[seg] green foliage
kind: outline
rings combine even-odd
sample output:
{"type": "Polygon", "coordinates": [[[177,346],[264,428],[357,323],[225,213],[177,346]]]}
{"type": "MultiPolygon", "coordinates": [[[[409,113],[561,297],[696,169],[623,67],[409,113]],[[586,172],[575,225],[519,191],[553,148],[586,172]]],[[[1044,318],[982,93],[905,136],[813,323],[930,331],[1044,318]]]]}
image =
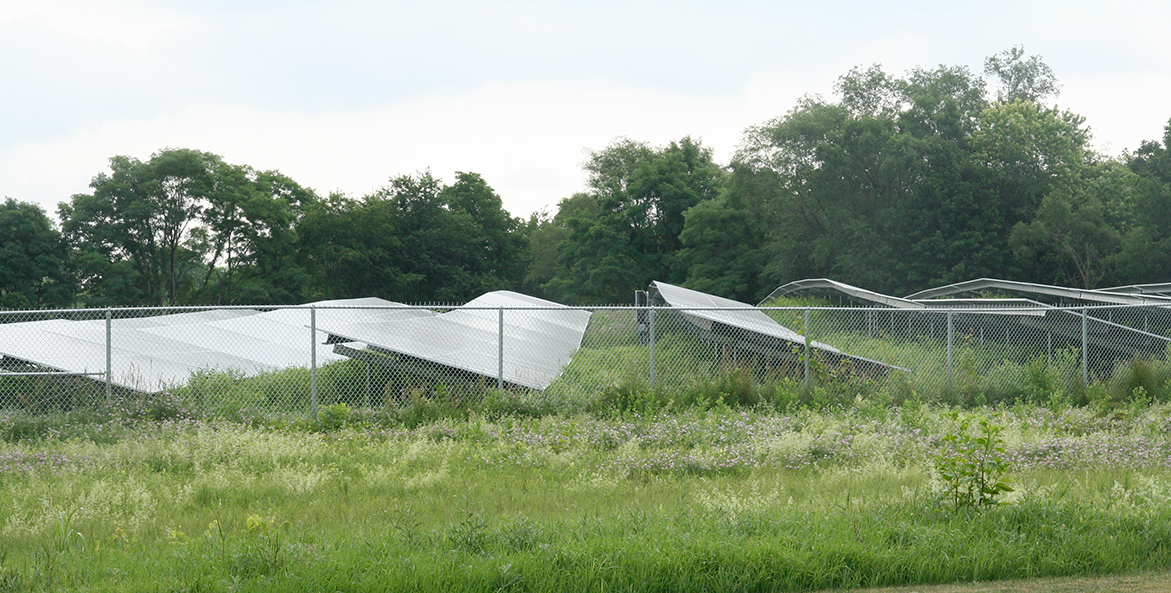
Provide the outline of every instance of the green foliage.
{"type": "Polygon", "coordinates": [[[686,281],[682,284],[688,288],[747,302],[757,302],[765,288],[759,284],[759,271],[763,263],[763,255],[759,247],[764,237],[762,230],[748,210],[738,207],[724,195],[698,204],[684,212],[685,224],[679,238],[682,247],[678,253],[678,261],[681,268],[686,270],[686,281]]]}
{"type": "Polygon", "coordinates": [[[688,136],[663,148],[653,148],[643,143],[622,139],[603,150],[592,153],[585,167],[589,175],[589,193],[563,202],[554,223],[569,231],[557,246],[557,267],[541,289],[555,300],[574,304],[629,303],[634,291],[655,280],[679,283],[686,277],[686,270],[677,260],[687,209],[717,196],[723,173],[714,162],[711,150],[688,136]],[[582,207],[582,202],[592,202],[591,207],[582,207]]]}
{"type": "MultiPolygon", "coordinates": [[[[962,67],[917,68],[898,78],[877,67],[857,68],[839,78],[837,102],[808,98],[788,114],[747,130],[742,148],[734,157],[725,193],[719,201],[694,209],[694,228],[685,228],[690,285],[714,288],[745,298],[736,287],[774,286],[797,278],[828,277],[889,294],[904,294],[931,285],[985,276],[1036,279],[1045,269],[1032,263],[1029,253],[1015,254],[1008,246],[1014,226],[1056,216],[1056,204],[1039,214],[1043,196],[1076,188],[1083,177],[1092,178],[1086,146],[1088,134],[1079,116],[1032,102],[1053,92],[1057,83],[1044,63],[1016,48],[988,59],[987,70],[1002,80],[1002,103],[989,102],[983,80],[962,67]],[[756,270],[737,268],[740,261],[759,262],[756,270]],[[720,243],[720,249],[707,249],[699,238],[720,243]],[[724,252],[737,258],[721,264],[724,252]]],[[[1096,220],[1092,205],[1084,213],[1093,229],[1111,234],[1107,219],[1096,220]]]]}
{"type": "Polygon", "coordinates": [[[1037,103],[1048,97],[1056,97],[1059,92],[1060,84],[1049,66],[1043,62],[1040,56],[1030,56],[1026,59],[1022,45],[1018,45],[986,58],[984,69],[986,74],[993,75],[999,79],[1001,87],[998,91],[998,100],[1005,103],[1020,100],[1037,103]]]}
{"type": "Polygon", "coordinates": [[[323,431],[335,431],[345,427],[352,421],[352,410],[344,403],[332,404],[321,406],[318,411],[318,420],[323,431]]]}
{"type": "Polygon", "coordinates": [[[1106,383],[1110,400],[1116,403],[1125,403],[1135,399],[1135,394],[1139,393],[1149,401],[1166,402],[1171,400],[1171,362],[1164,360],[1153,360],[1137,357],[1117,366],[1106,383]]]}
{"type": "Polygon", "coordinates": [[[40,206],[7,198],[0,206],[0,309],[42,309],[72,304],[74,281],[66,274],[65,265],[67,251],[59,233],[40,206]]]}
{"type": "Polygon", "coordinates": [[[289,523],[285,522],[278,526],[273,518],[265,519],[254,513],[245,520],[243,549],[232,559],[230,570],[234,575],[244,578],[270,577],[284,570],[289,560],[284,539],[289,523]]]}
{"type": "Polygon", "coordinates": [[[1004,440],[1001,436],[1004,428],[983,417],[978,421],[976,435],[970,434],[971,417],[960,417],[959,412],[952,412],[950,416],[954,427],[943,439],[947,446],[934,457],[934,468],[943,483],[941,499],[954,510],[969,509],[981,510],[989,506],[1002,504],[1002,495],[1013,491],[1004,478],[1012,466],[1007,459],[1004,440]]]}
{"type": "Polygon", "coordinates": [[[667,407],[672,402],[663,391],[651,388],[641,377],[631,375],[625,378],[620,382],[606,387],[599,396],[596,405],[600,411],[611,411],[619,415],[638,415],[649,416],[667,407]]]}
{"type": "Polygon", "coordinates": [[[42,499],[42,503],[50,517],[51,528],[47,545],[47,552],[56,555],[72,551],[85,545],[85,536],[76,529],[75,521],[84,510],[80,508],[73,508],[58,510],[47,500],[42,499]]]}
{"type": "Polygon", "coordinates": [[[169,305],[209,302],[289,303],[299,299],[303,272],[293,263],[294,225],[304,205],[316,199],[312,193],[276,171],[258,172],[247,166],[229,165],[216,155],[191,149],[169,149],[156,152],[146,163],[125,155],[110,158],[110,172],[97,175],[91,182],[92,194],[78,194],[59,206],[63,237],[72,250],[70,267],[81,288],[80,299],[88,306],[169,305]]]}
{"type": "Polygon", "coordinates": [[[388,185],[358,200],[336,194],[308,209],[299,227],[301,261],[314,277],[313,293],[328,298],[344,298],[360,294],[407,302],[463,302],[490,290],[518,288],[525,268],[520,260],[527,242],[521,231],[521,222],[503,210],[501,199],[477,173],[459,173],[451,186],[425,172],[418,175],[393,177],[388,185]]]}

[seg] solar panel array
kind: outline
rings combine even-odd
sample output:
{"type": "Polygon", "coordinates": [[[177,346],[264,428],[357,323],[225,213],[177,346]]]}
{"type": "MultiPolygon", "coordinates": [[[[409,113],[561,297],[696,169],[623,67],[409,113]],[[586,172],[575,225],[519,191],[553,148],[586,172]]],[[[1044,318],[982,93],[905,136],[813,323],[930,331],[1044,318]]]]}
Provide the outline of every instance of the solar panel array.
{"type": "MultiPolygon", "coordinates": [[[[366,360],[392,365],[407,371],[426,372],[418,363],[438,365],[490,378],[496,378],[507,384],[544,390],[557,377],[579,347],[590,318],[590,312],[509,291],[496,291],[481,296],[456,309],[433,316],[381,321],[329,322],[317,324],[319,328],[331,335],[330,342],[355,342],[368,344],[366,350],[391,357],[366,356],[366,360]]],[[[339,351],[357,354],[353,349],[346,348],[339,351]]]]}
{"type": "MultiPolygon", "coordinates": [[[[111,319],[109,323],[110,343],[110,381],[112,385],[141,392],[157,392],[186,382],[194,372],[207,369],[234,369],[248,376],[295,366],[308,366],[313,348],[310,332],[310,306],[317,307],[318,323],[352,322],[359,320],[378,321],[431,314],[426,311],[375,298],[322,301],[299,307],[262,312],[255,309],[219,309],[144,317],[111,319]]],[[[107,368],[107,323],[105,319],[53,320],[0,324],[0,352],[11,366],[15,361],[64,373],[84,375],[104,374],[107,368]]],[[[343,359],[325,349],[318,349],[318,364],[343,359]]]]}
{"type": "MultiPolygon", "coordinates": [[[[729,344],[759,352],[783,356],[793,352],[793,347],[803,347],[806,343],[806,337],[774,320],[763,311],[741,302],[660,282],[651,282],[651,288],[656,300],[679,311],[680,316],[702,332],[707,339],[719,340],[729,344]]],[[[882,362],[844,353],[834,346],[814,340],[808,340],[810,348],[829,354],[834,358],[848,360],[868,371],[884,372],[892,367],[882,362]]]]}
{"type": "MultiPolygon", "coordinates": [[[[926,393],[958,385],[974,393],[975,385],[1009,375],[1001,392],[1038,375],[1068,391],[1105,377],[1134,357],[1163,358],[1171,340],[1171,305],[1148,295],[1111,294],[1109,299],[1132,298],[1145,304],[1061,308],[1029,298],[971,299],[968,293],[988,283],[966,284],[951,298],[897,299],[824,279],[792,283],[778,292],[834,296],[865,307],[760,307],[660,282],[651,283],[651,307],[570,307],[508,291],[490,292],[460,307],[418,307],[374,298],[326,301],[285,308],[227,308],[196,310],[133,309],[0,312],[0,407],[59,409],[95,401],[116,402],[123,395],[166,392],[160,400],[193,401],[200,409],[299,412],[337,403],[390,408],[419,397],[471,402],[499,386],[551,401],[589,400],[637,384],[683,392],[729,371],[743,372],[758,382],[803,380],[806,387],[846,380],[878,385],[892,378],[906,389],[926,393]],[[108,363],[111,390],[102,390],[108,363]]],[[[1052,288],[1027,286],[1040,297],[1073,298],[1052,288]]]]}
{"type": "Polygon", "coordinates": [[[310,366],[316,338],[316,364],[321,365],[347,358],[357,352],[391,353],[490,378],[502,377],[507,384],[543,389],[560,373],[580,344],[591,313],[512,292],[500,291],[483,295],[459,308],[443,313],[376,298],[321,301],[297,307],[265,311],[253,309],[220,309],[131,318],[99,319],[74,320],[60,319],[0,324],[0,352],[9,370],[33,367],[62,374],[103,376],[107,368],[107,329],[109,333],[110,382],[114,386],[152,394],[185,383],[196,371],[233,369],[247,377],[285,368],[310,366]],[[319,336],[310,336],[313,314],[319,336]],[[319,347],[327,341],[332,344],[346,343],[346,347],[319,347]],[[500,347],[502,328],[504,360],[501,366],[500,347]]]}

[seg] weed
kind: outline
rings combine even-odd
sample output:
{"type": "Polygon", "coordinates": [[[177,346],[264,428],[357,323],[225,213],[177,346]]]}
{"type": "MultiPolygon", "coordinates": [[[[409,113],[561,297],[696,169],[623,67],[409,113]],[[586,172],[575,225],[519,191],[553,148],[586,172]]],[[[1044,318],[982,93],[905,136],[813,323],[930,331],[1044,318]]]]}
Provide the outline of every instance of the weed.
{"type": "Polygon", "coordinates": [[[603,390],[597,401],[597,410],[606,413],[611,413],[620,416],[638,415],[649,416],[668,407],[670,401],[663,390],[653,388],[639,376],[633,375],[628,375],[619,382],[611,385],[603,390]]]}
{"type": "Polygon", "coordinates": [[[345,427],[350,423],[352,416],[352,410],[345,402],[325,405],[319,408],[318,416],[319,424],[322,430],[327,431],[335,431],[345,427]]]}
{"type": "Polygon", "coordinates": [[[947,416],[952,420],[953,428],[943,439],[948,446],[935,455],[934,468],[943,481],[942,499],[956,510],[968,508],[981,509],[987,506],[1001,504],[1001,495],[1013,491],[1004,478],[1011,466],[1007,458],[1002,437],[1003,427],[992,423],[986,417],[978,421],[978,433],[975,437],[969,434],[970,418],[962,418],[954,411],[947,416]]]}
{"type": "Polygon", "coordinates": [[[74,508],[67,510],[57,510],[48,500],[42,499],[41,501],[53,520],[51,524],[52,530],[50,534],[49,551],[58,556],[85,544],[85,536],[75,529],[74,522],[85,510],[81,508],[74,508]]]}
{"type": "Polygon", "coordinates": [[[288,560],[284,542],[284,537],[289,523],[275,524],[275,518],[264,519],[254,513],[245,520],[245,545],[243,551],[234,557],[231,568],[233,573],[242,577],[267,576],[274,574],[284,569],[288,560]]]}
{"type": "Polygon", "coordinates": [[[486,519],[479,512],[469,512],[464,519],[450,528],[447,535],[447,539],[455,548],[469,553],[478,554],[485,552],[490,545],[491,539],[486,519]]]}

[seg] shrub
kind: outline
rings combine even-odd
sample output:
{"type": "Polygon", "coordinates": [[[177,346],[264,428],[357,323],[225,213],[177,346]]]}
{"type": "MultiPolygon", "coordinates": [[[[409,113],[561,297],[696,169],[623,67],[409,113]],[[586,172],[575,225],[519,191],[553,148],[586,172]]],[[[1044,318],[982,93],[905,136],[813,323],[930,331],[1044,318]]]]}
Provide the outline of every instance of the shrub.
{"type": "Polygon", "coordinates": [[[992,423],[986,418],[978,421],[978,433],[975,437],[969,434],[971,418],[960,418],[958,412],[949,413],[953,426],[952,431],[942,438],[946,445],[934,458],[934,468],[943,482],[942,501],[956,510],[967,508],[981,509],[987,506],[1001,504],[1000,495],[1013,491],[1004,478],[1011,466],[1006,457],[1003,438],[999,437],[1004,427],[992,423]]]}

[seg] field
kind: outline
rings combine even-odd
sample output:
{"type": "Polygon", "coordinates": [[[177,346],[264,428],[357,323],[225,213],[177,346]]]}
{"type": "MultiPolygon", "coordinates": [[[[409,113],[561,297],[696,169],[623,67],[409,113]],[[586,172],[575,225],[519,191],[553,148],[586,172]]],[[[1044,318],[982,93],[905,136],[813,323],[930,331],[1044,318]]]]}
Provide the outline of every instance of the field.
{"type": "Polygon", "coordinates": [[[170,409],[165,415],[129,406],[64,414],[0,415],[0,591],[389,591],[784,591],[982,581],[1064,575],[1096,575],[1171,568],[1171,405],[1145,400],[1072,406],[1065,402],[958,409],[939,404],[871,402],[860,397],[848,405],[730,406],[719,402],[649,413],[618,407],[603,411],[528,415],[497,405],[452,409],[416,402],[396,416],[358,412],[340,404],[326,407],[320,422],[276,415],[231,421],[170,409]],[[955,484],[946,475],[982,435],[991,437],[983,458],[998,460],[1007,486],[984,504],[957,504],[955,484]]]}

